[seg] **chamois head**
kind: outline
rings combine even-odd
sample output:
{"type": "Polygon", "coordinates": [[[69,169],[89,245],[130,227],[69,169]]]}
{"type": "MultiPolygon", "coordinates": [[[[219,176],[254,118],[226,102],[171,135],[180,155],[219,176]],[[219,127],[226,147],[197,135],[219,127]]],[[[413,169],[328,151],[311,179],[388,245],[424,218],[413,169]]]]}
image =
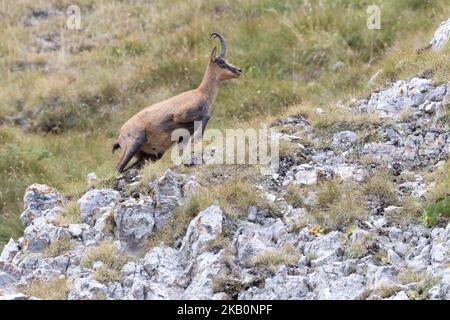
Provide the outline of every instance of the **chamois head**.
{"type": "Polygon", "coordinates": [[[211,38],[219,38],[221,46],[221,50],[220,55],[216,56],[216,52],[217,48],[216,47],[212,50],[210,60],[210,65],[218,75],[218,79],[222,81],[223,80],[227,80],[237,78],[241,75],[242,71],[241,69],[227,62],[225,59],[227,49],[226,44],[225,38],[220,34],[216,32],[211,33],[211,38]]]}

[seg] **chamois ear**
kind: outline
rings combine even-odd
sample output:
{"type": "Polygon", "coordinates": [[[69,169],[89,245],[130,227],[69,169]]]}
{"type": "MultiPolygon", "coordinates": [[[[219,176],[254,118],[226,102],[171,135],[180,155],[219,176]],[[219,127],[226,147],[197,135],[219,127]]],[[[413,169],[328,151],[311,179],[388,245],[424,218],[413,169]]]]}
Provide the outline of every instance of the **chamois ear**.
{"type": "Polygon", "coordinates": [[[210,58],[210,61],[213,62],[216,60],[216,55],[217,47],[214,47],[212,50],[210,58]]]}

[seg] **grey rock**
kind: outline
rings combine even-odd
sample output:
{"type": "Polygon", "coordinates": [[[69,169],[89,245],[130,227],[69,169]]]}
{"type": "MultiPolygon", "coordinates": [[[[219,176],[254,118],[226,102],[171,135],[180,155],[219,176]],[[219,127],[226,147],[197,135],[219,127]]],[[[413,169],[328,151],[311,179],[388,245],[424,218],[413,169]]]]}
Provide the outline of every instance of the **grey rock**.
{"type": "Polygon", "coordinates": [[[360,299],[363,295],[365,291],[365,278],[358,274],[352,274],[345,277],[333,277],[328,274],[322,273],[318,273],[318,275],[312,275],[312,277],[320,279],[314,279],[315,288],[314,292],[315,294],[314,298],[322,300],[355,300],[360,299]]]}
{"type": "Polygon", "coordinates": [[[238,300],[276,300],[299,299],[305,298],[308,292],[310,291],[308,277],[302,276],[288,275],[286,270],[277,273],[274,277],[266,279],[263,287],[259,288],[253,287],[243,292],[239,293],[238,300]]]}
{"type": "Polygon", "coordinates": [[[388,249],[387,254],[388,258],[390,262],[390,263],[395,264],[395,265],[401,263],[402,259],[401,258],[394,250],[390,249],[388,249]]]}
{"type": "Polygon", "coordinates": [[[182,254],[189,259],[195,258],[206,250],[209,242],[217,238],[222,232],[222,225],[223,213],[219,206],[213,205],[199,213],[190,223],[180,249],[182,254]]]}
{"type": "Polygon", "coordinates": [[[382,267],[376,267],[375,272],[368,277],[367,282],[367,288],[370,290],[377,290],[381,288],[397,287],[397,281],[398,269],[393,266],[384,266],[382,267]]]}
{"type": "Polygon", "coordinates": [[[110,189],[94,189],[89,191],[85,194],[78,200],[78,204],[80,208],[81,221],[90,225],[93,226],[98,217],[97,215],[102,207],[105,207],[111,203],[114,203],[118,201],[120,196],[118,192],[114,190],[110,189]]]}
{"type": "Polygon", "coordinates": [[[441,242],[440,243],[436,243],[432,245],[431,252],[431,258],[433,262],[440,263],[447,262],[448,260],[448,255],[449,249],[448,245],[444,245],[446,244],[441,242]]]}
{"type": "Polygon", "coordinates": [[[400,240],[402,236],[402,230],[396,227],[391,227],[389,230],[389,238],[394,242],[400,240]]]}
{"type": "Polygon", "coordinates": [[[153,193],[154,201],[156,205],[154,217],[155,219],[155,225],[156,229],[163,229],[166,223],[173,213],[173,208],[179,204],[182,196],[181,184],[180,183],[177,176],[172,170],[168,169],[160,178],[150,183],[149,186],[153,193]]]}
{"type": "Polygon", "coordinates": [[[103,296],[105,297],[107,296],[108,288],[104,285],[97,281],[89,277],[84,278],[79,278],[73,279],[72,285],[71,285],[68,297],[69,300],[94,300],[98,299],[103,296]]]}
{"type": "Polygon", "coordinates": [[[433,37],[430,43],[431,48],[434,50],[438,51],[443,49],[446,45],[450,37],[450,19],[447,20],[442,22],[438,28],[435,32],[433,37]]]}
{"type": "Polygon", "coordinates": [[[234,242],[238,259],[243,262],[248,261],[253,258],[259,253],[271,248],[275,248],[277,244],[287,233],[287,229],[280,219],[266,219],[266,223],[263,225],[252,223],[245,223],[233,242],[234,242]]]}
{"type": "Polygon", "coordinates": [[[59,239],[68,235],[68,231],[60,227],[58,227],[49,222],[46,218],[40,217],[34,219],[32,223],[25,228],[24,233],[23,239],[22,250],[29,252],[36,252],[41,251],[47,247],[51,243],[59,239]]]}
{"type": "Polygon", "coordinates": [[[189,284],[183,294],[183,299],[194,300],[201,300],[212,299],[214,294],[213,289],[213,279],[217,277],[220,273],[225,274],[224,266],[222,262],[223,254],[223,250],[215,254],[211,252],[205,252],[195,258],[191,267],[187,269],[186,273],[193,275],[189,284]]]}
{"type": "Polygon", "coordinates": [[[120,204],[115,208],[114,215],[114,220],[116,224],[116,235],[126,243],[131,248],[141,247],[153,230],[154,222],[154,215],[153,202],[150,197],[146,197],[139,200],[132,198],[120,204]]]}
{"type": "Polygon", "coordinates": [[[187,280],[184,274],[184,270],[180,260],[180,255],[178,251],[172,248],[162,246],[153,248],[148,252],[143,260],[143,266],[150,279],[145,285],[146,299],[180,299],[187,284],[187,280]]]}
{"type": "Polygon", "coordinates": [[[335,149],[339,150],[344,151],[352,147],[356,141],[357,141],[358,137],[355,132],[349,131],[343,131],[338,133],[334,134],[332,142],[332,147],[335,149]]]}
{"type": "Polygon", "coordinates": [[[317,178],[318,170],[311,165],[307,164],[299,165],[296,169],[295,178],[294,182],[297,184],[304,185],[313,185],[317,183],[317,178]]]}
{"type": "Polygon", "coordinates": [[[123,298],[124,292],[121,284],[117,282],[113,283],[109,283],[107,286],[107,298],[111,300],[119,300],[123,298]]]}
{"type": "Polygon", "coordinates": [[[37,298],[26,295],[22,293],[13,293],[5,295],[0,295],[0,300],[38,300],[37,298]]]}
{"type": "Polygon", "coordinates": [[[12,260],[19,250],[18,244],[11,238],[8,243],[4,246],[3,250],[0,256],[0,261],[6,261],[11,262],[12,260]]]}
{"type": "Polygon", "coordinates": [[[338,231],[334,231],[324,235],[318,236],[318,238],[311,242],[306,243],[304,249],[304,255],[314,255],[316,258],[310,261],[311,266],[315,267],[326,264],[329,264],[336,261],[341,260],[344,251],[342,245],[340,238],[340,235],[338,231]]]}
{"type": "Polygon", "coordinates": [[[34,219],[39,217],[48,219],[54,221],[56,214],[58,211],[58,207],[62,205],[64,200],[61,194],[57,190],[46,185],[40,184],[33,184],[26,189],[24,197],[24,210],[20,216],[21,221],[25,226],[29,226],[34,219]]]}
{"type": "Polygon", "coordinates": [[[82,236],[83,231],[89,229],[89,225],[85,224],[69,224],[68,228],[68,232],[70,233],[72,237],[78,238],[82,236]]]}
{"type": "Polygon", "coordinates": [[[3,289],[8,287],[15,283],[16,283],[17,279],[16,279],[7,273],[3,271],[0,271],[0,289],[3,289]]]}
{"type": "Polygon", "coordinates": [[[409,300],[409,298],[405,292],[403,291],[399,291],[399,292],[389,298],[389,300],[409,300]]]}

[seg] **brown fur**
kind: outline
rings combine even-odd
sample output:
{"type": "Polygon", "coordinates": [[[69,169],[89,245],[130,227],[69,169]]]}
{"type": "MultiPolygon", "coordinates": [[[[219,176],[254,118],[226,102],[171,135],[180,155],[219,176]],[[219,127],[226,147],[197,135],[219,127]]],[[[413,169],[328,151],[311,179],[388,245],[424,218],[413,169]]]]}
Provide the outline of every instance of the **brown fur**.
{"type": "Polygon", "coordinates": [[[175,142],[171,140],[172,131],[179,128],[186,128],[193,134],[194,121],[203,121],[203,131],[212,113],[212,107],[217,95],[221,81],[237,78],[242,74],[240,69],[226,62],[223,56],[215,57],[216,49],[214,47],[202,81],[198,88],[183,93],[145,108],[132,117],[121,127],[118,142],[113,145],[113,151],[118,148],[123,148],[123,155],[116,168],[118,172],[122,172],[129,161],[136,155],[137,160],[131,167],[139,168],[145,160],[155,161],[161,158],[164,154],[175,142]]]}

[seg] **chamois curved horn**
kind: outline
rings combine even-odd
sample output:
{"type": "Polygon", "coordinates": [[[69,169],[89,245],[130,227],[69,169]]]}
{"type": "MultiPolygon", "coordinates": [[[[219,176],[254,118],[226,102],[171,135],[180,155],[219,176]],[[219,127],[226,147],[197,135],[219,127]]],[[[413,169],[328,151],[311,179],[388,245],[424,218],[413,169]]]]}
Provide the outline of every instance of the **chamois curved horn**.
{"type": "Polygon", "coordinates": [[[224,58],[225,58],[227,49],[226,44],[225,38],[219,33],[215,32],[213,32],[210,37],[212,38],[216,38],[218,37],[220,41],[221,47],[221,51],[220,56],[224,58]]]}

